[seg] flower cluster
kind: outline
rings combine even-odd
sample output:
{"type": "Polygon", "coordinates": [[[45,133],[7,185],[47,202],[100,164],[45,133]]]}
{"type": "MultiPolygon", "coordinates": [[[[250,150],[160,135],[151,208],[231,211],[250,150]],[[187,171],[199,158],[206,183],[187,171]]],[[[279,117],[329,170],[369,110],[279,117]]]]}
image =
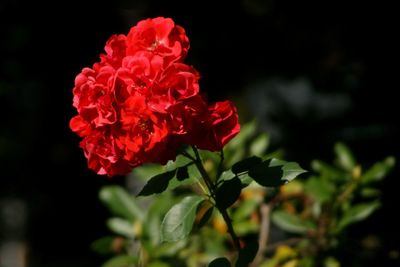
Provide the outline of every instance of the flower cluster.
{"type": "Polygon", "coordinates": [[[73,92],[73,105],[79,114],[71,119],[70,128],[84,139],[79,143],[88,160],[88,167],[99,174],[116,175],[127,174],[135,167],[145,163],[157,163],[164,164],[169,160],[175,158],[177,149],[184,144],[194,145],[199,148],[214,151],[222,149],[225,144],[238,133],[240,128],[236,109],[232,102],[226,101],[209,104],[199,90],[199,74],[194,68],[183,63],[189,48],[189,41],[183,28],[174,24],[172,19],[160,17],[141,21],[129,31],[128,35],[114,35],[107,41],[104,54],[100,55],[100,62],[95,63],[92,68],[85,68],[76,76],[73,92]]]}

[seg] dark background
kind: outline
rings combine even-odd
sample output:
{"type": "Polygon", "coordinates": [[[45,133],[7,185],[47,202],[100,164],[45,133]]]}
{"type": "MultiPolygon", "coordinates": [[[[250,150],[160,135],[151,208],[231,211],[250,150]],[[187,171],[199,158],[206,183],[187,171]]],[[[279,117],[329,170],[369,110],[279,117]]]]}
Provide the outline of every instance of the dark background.
{"type": "MultiPolygon", "coordinates": [[[[108,37],[115,33],[126,33],[140,19],[158,16],[171,17],[186,30],[191,42],[191,48],[186,61],[200,70],[202,90],[207,92],[211,100],[231,99],[237,103],[243,120],[257,117],[263,128],[273,134],[273,147],[283,147],[288,158],[298,161],[307,167],[313,158],[332,159],[332,145],[340,139],[350,146],[363,164],[368,165],[389,155],[399,156],[398,128],[396,112],[398,103],[395,58],[395,46],[391,39],[396,34],[392,8],[380,2],[369,3],[350,1],[302,1],[252,0],[230,1],[224,4],[213,1],[114,1],[102,2],[56,1],[46,4],[35,1],[29,2],[6,0],[0,3],[0,130],[0,207],[11,210],[11,216],[6,212],[0,225],[0,245],[8,240],[23,240],[28,246],[28,267],[99,266],[103,260],[89,250],[91,241],[107,233],[104,222],[108,215],[97,199],[98,189],[105,184],[124,183],[122,178],[110,179],[97,176],[87,169],[84,156],[78,146],[79,140],[68,128],[69,119],[76,113],[72,107],[72,89],[75,77],[83,67],[92,65],[98,58],[108,37]],[[266,96],[265,105],[271,104],[267,112],[256,108],[263,105],[263,98],[257,95],[266,96]],[[7,223],[6,216],[11,217],[11,223],[7,223]]],[[[383,207],[367,221],[349,231],[356,237],[376,233],[382,245],[364,266],[399,266],[399,219],[394,216],[398,211],[398,169],[379,186],[383,189],[383,207]]],[[[356,253],[349,248],[349,258],[356,253]]]]}

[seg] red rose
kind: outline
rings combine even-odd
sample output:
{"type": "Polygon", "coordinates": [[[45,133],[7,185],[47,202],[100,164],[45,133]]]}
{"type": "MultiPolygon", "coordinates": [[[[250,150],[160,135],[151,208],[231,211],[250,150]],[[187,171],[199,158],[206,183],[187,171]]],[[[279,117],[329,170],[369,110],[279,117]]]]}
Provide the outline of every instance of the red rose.
{"type": "Polygon", "coordinates": [[[238,116],[235,105],[230,101],[224,101],[222,102],[218,102],[213,104],[208,107],[207,124],[207,129],[210,131],[206,138],[204,138],[203,141],[210,139],[202,144],[205,144],[198,147],[210,150],[220,150],[235,136],[239,133],[240,129],[240,125],[238,121],[238,116]]]}
{"type": "Polygon", "coordinates": [[[114,91],[115,97],[118,102],[124,102],[127,98],[133,94],[140,93],[141,95],[148,96],[151,92],[153,87],[157,85],[158,78],[161,74],[162,70],[163,59],[161,57],[146,53],[140,53],[135,56],[128,56],[124,58],[121,65],[116,74],[114,86],[114,91]]]}
{"type": "Polygon", "coordinates": [[[182,61],[186,55],[189,48],[189,41],[183,28],[175,25],[172,19],[159,17],[154,19],[149,19],[141,21],[134,27],[132,27],[127,37],[127,55],[133,55],[139,51],[149,51],[154,53],[163,57],[167,63],[174,61],[182,61]]]}
{"type": "Polygon", "coordinates": [[[113,124],[116,120],[116,112],[112,104],[114,98],[112,90],[113,77],[115,70],[111,67],[98,65],[98,71],[87,68],[83,69],[82,73],[77,76],[75,80],[75,87],[73,90],[74,97],[73,104],[77,109],[81,116],[89,123],[93,123],[97,126],[102,126],[108,124],[113,124]]]}
{"type": "Polygon", "coordinates": [[[232,138],[238,134],[240,130],[240,126],[236,109],[233,103],[229,101],[224,101],[212,104],[203,112],[193,116],[194,122],[188,135],[187,142],[196,146],[201,149],[213,151],[220,151],[232,138]]]}
{"type": "Polygon", "coordinates": [[[164,164],[170,159],[174,158],[175,153],[170,153],[170,151],[164,151],[168,146],[167,144],[170,138],[170,130],[168,127],[167,118],[165,115],[152,112],[147,105],[145,97],[140,95],[135,95],[129,97],[125,102],[121,110],[121,127],[125,134],[120,139],[125,151],[124,158],[130,162],[133,167],[138,166],[144,163],[151,162],[164,164]]]}
{"type": "Polygon", "coordinates": [[[197,145],[197,140],[201,139],[201,134],[198,130],[204,126],[204,115],[207,111],[207,104],[203,97],[199,95],[194,96],[186,99],[168,107],[167,111],[171,119],[172,130],[175,135],[179,135],[180,140],[184,143],[193,145],[197,145]]]}
{"type": "Polygon", "coordinates": [[[106,43],[105,48],[106,54],[103,54],[99,57],[101,57],[101,61],[103,64],[107,64],[113,66],[114,68],[118,68],[121,64],[122,60],[126,55],[126,47],[127,45],[126,40],[126,36],[121,34],[121,35],[112,35],[106,43]]]}
{"type": "Polygon", "coordinates": [[[157,81],[157,85],[152,88],[151,93],[150,103],[149,104],[152,109],[157,112],[166,113],[168,108],[172,105],[184,101],[189,98],[195,96],[199,94],[199,86],[198,81],[200,77],[199,73],[193,68],[181,63],[173,63],[163,72],[161,78],[157,81]]]}
{"type": "Polygon", "coordinates": [[[119,149],[116,141],[114,136],[108,133],[108,131],[103,131],[103,129],[98,129],[100,130],[94,132],[90,135],[84,138],[80,145],[84,151],[85,155],[88,160],[88,164],[89,168],[95,171],[99,174],[106,174],[110,176],[119,175],[123,175],[129,173],[132,168],[130,165],[130,163],[121,157],[123,151],[119,149]]]}
{"type": "Polygon", "coordinates": [[[145,163],[156,163],[165,164],[168,160],[175,159],[177,148],[183,144],[188,144],[213,151],[222,149],[225,144],[239,132],[238,118],[234,105],[228,101],[208,105],[207,101],[201,96],[198,82],[200,75],[194,68],[182,63],[189,47],[188,39],[183,28],[176,26],[172,20],[167,18],[156,18],[142,21],[130,30],[129,35],[112,35],[105,45],[105,54],[100,55],[100,62],[95,63],[92,68],[85,68],[76,76],[73,92],[73,105],[79,114],[71,119],[70,128],[83,138],[81,145],[88,160],[88,166],[99,174],[106,174],[110,176],[127,174],[132,168],[145,163]]]}
{"type": "Polygon", "coordinates": [[[83,116],[77,115],[70,120],[70,126],[71,130],[77,133],[80,137],[86,136],[90,134],[91,130],[90,124],[81,117],[83,116]]]}

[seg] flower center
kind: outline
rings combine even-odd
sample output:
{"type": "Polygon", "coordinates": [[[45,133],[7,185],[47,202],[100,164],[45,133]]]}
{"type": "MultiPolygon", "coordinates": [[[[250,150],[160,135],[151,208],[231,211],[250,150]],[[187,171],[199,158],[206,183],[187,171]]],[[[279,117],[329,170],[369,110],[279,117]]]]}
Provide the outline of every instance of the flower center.
{"type": "Polygon", "coordinates": [[[148,48],[149,51],[154,51],[156,48],[158,44],[156,40],[155,42],[152,43],[148,48]]]}
{"type": "Polygon", "coordinates": [[[154,51],[162,42],[161,40],[157,39],[155,39],[155,41],[151,43],[149,47],[146,49],[149,51],[154,51]]]}
{"type": "Polygon", "coordinates": [[[150,120],[148,119],[141,119],[138,124],[138,126],[142,131],[149,132],[151,131],[151,128],[152,124],[150,120]]]}

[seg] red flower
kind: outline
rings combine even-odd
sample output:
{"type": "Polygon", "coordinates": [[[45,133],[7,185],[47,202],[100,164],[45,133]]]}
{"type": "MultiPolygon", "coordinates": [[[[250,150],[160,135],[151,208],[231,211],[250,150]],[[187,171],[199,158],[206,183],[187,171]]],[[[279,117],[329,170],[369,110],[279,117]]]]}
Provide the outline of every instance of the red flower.
{"type": "Polygon", "coordinates": [[[238,117],[235,105],[230,101],[224,101],[222,102],[218,102],[213,104],[208,107],[208,112],[205,119],[206,123],[206,135],[199,141],[203,143],[198,144],[199,148],[205,149],[213,151],[220,150],[235,136],[239,133],[240,129],[240,125],[238,121],[238,117]]]}
{"type": "Polygon", "coordinates": [[[88,135],[91,133],[91,129],[90,125],[82,116],[78,115],[77,115],[70,120],[70,127],[72,131],[76,132],[79,136],[83,137],[88,135]]]}
{"type": "Polygon", "coordinates": [[[194,145],[198,148],[213,151],[220,151],[232,138],[238,134],[240,130],[240,126],[236,109],[233,103],[229,101],[225,101],[223,102],[218,102],[206,107],[200,103],[190,106],[191,109],[188,117],[191,122],[185,137],[184,138],[186,143],[194,145]],[[197,105],[198,109],[192,109],[197,105]]]}
{"type": "Polygon", "coordinates": [[[130,172],[131,168],[130,163],[121,157],[123,151],[119,149],[116,141],[114,136],[107,131],[102,131],[105,129],[100,129],[95,131],[90,135],[84,138],[80,145],[84,151],[85,155],[88,160],[88,164],[89,168],[95,171],[99,174],[107,174],[110,176],[119,175],[123,175],[130,172]]]}
{"type": "Polygon", "coordinates": [[[149,104],[152,109],[157,112],[166,113],[169,107],[176,104],[180,102],[185,102],[189,98],[195,96],[199,94],[199,86],[198,81],[200,77],[199,73],[193,68],[181,63],[173,63],[164,71],[157,82],[157,85],[152,88],[151,93],[150,103],[149,104]]]}
{"type": "Polygon", "coordinates": [[[135,95],[129,97],[125,102],[121,110],[121,127],[125,134],[120,137],[121,144],[124,146],[124,158],[130,162],[133,168],[144,163],[153,162],[164,164],[170,159],[175,158],[175,151],[169,151],[168,141],[171,138],[169,126],[167,122],[167,117],[163,114],[155,113],[151,111],[147,105],[145,97],[140,95],[135,95]]]}
{"type": "Polygon", "coordinates": [[[207,104],[201,95],[196,95],[190,98],[180,101],[175,104],[168,107],[167,111],[171,118],[171,123],[174,134],[179,136],[183,143],[194,145],[198,145],[199,141],[202,137],[199,131],[204,125],[204,115],[207,111],[207,104]]]}
{"type": "Polygon", "coordinates": [[[114,68],[118,68],[120,66],[123,59],[126,55],[126,49],[127,45],[126,40],[126,36],[121,34],[119,35],[112,35],[106,43],[105,48],[106,54],[103,54],[99,57],[101,57],[101,61],[103,64],[107,64],[113,66],[114,68]]]}
{"type": "Polygon", "coordinates": [[[175,25],[172,19],[159,17],[154,19],[149,19],[141,21],[134,27],[132,27],[127,37],[127,41],[128,45],[127,52],[128,55],[133,55],[137,52],[146,51],[152,52],[163,57],[167,63],[174,61],[182,61],[186,55],[189,48],[189,41],[183,28],[175,25]]]}
{"type": "Polygon", "coordinates": [[[153,87],[157,85],[157,80],[163,70],[162,68],[163,60],[161,57],[144,52],[145,53],[140,53],[135,56],[128,56],[123,59],[122,64],[118,70],[115,77],[114,90],[115,97],[118,102],[123,103],[127,98],[133,94],[139,93],[144,96],[150,96],[153,87]]]}
{"type": "Polygon", "coordinates": [[[222,149],[225,144],[239,132],[238,118],[234,105],[228,101],[208,105],[207,101],[200,94],[198,81],[200,76],[196,70],[182,62],[187,53],[189,46],[188,39],[182,27],[176,26],[172,20],[167,18],[156,18],[142,21],[130,30],[128,35],[114,35],[107,41],[104,54],[100,55],[100,62],[95,63],[92,68],[84,68],[75,80],[73,103],[79,114],[71,119],[70,128],[83,138],[81,145],[88,160],[88,166],[99,174],[106,174],[110,176],[127,174],[134,167],[150,162],[164,164],[168,161],[175,158],[178,147],[185,143],[213,151],[222,149]]]}
{"type": "Polygon", "coordinates": [[[73,91],[74,96],[73,100],[73,104],[77,109],[80,114],[87,122],[95,124],[97,126],[102,126],[108,124],[113,124],[117,119],[115,110],[112,104],[114,98],[112,88],[113,78],[115,70],[112,67],[97,65],[96,70],[85,68],[82,71],[75,79],[75,87],[73,91]]]}

